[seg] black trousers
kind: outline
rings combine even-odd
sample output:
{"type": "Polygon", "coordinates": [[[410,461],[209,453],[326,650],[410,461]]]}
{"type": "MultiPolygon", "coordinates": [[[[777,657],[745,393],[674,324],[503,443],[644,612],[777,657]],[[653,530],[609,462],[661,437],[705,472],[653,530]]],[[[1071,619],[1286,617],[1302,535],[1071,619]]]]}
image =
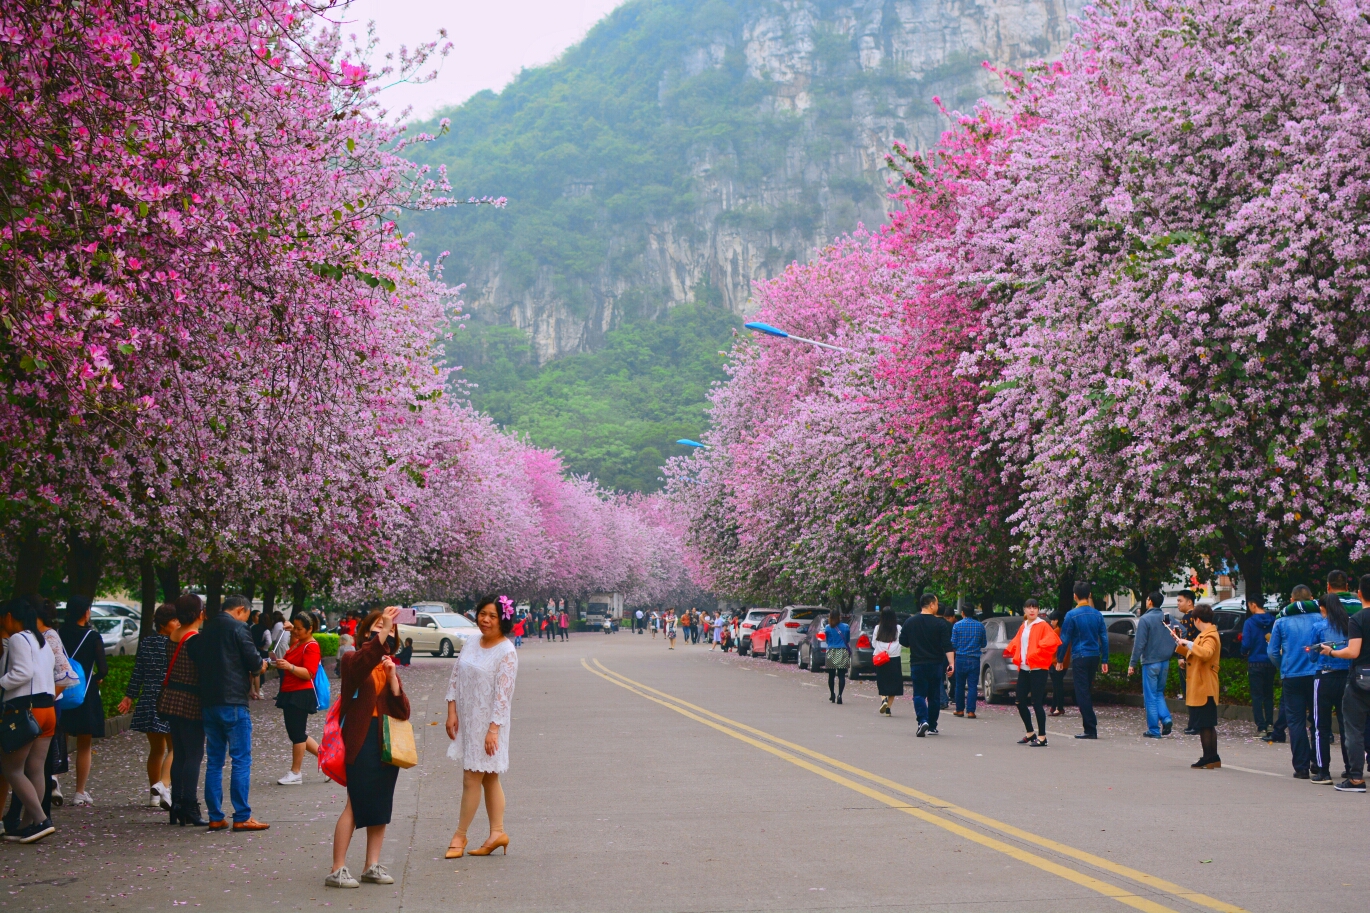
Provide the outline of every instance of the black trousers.
{"type": "Polygon", "coordinates": [[[1057,671],[1053,666],[1049,671],[1049,678],[1052,686],[1051,695],[1051,709],[1064,712],[1065,687],[1064,686],[1067,670],[1057,671]]]}
{"type": "Polygon", "coordinates": [[[1314,726],[1315,734],[1313,767],[1330,775],[1331,714],[1335,710],[1337,717],[1343,769],[1348,771],[1350,766],[1347,744],[1347,732],[1343,701],[1349,670],[1327,670],[1318,672],[1314,680],[1314,726]]]}
{"type": "Polygon", "coordinates": [[[1046,716],[1044,707],[1048,680],[1048,669],[1034,670],[1020,669],[1017,687],[1017,706],[1026,731],[1032,732],[1033,728],[1031,715],[1029,709],[1029,701],[1036,717],[1038,737],[1045,737],[1046,716]]]}
{"type": "Polygon", "coordinates": [[[1248,677],[1254,723],[1258,731],[1262,731],[1273,726],[1274,720],[1274,668],[1270,662],[1248,662],[1248,677]]]}
{"type": "Polygon", "coordinates": [[[1345,712],[1345,729],[1343,743],[1343,750],[1347,756],[1347,768],[1351,779],[1363,781],[1366,756],[1365,738],[1367,715],[1370,715],[1370,692],[1361,691],[1348,681],[1344,691],[1342,708],[1345,712]]]}
{"type": "Polygon", "coordinates": [[[170,773],[172,806],[179,809],[192,803],[198,804],[198,786],[205,748],[205,732],[202,720],[198,720],[168,716],[173,754],[170,773]]]}
{"type": "Polygon", "coordinates": [[[1074,697],[1081,716],[1084,733],[1090,735],[1097,735],[1097,718],[1092,705],[1092,685],[1101,662],[1099,657],[1073,657],[1071,668],[1072,679],[1074,688],[1074,697]]]}

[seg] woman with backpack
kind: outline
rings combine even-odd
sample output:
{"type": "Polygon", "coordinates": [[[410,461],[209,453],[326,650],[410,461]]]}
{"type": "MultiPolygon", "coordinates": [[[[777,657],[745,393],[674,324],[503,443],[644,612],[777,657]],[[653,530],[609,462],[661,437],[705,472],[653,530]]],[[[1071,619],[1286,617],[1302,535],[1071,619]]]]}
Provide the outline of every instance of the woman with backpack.
{"type": "Polygon", "coordinates": [[[108,671],[102,636],[90,626],[91,597],[78,595],[70,598],[60,630],[60,637],[70,660],[81,666],[86,682],[85,700],[79,707],[61,710],[61,726],[66,735],[76,737],[76,791],[72,801],[74,806],[89,806],[94,804],[87,787],[92,764],[92,739],[104,737],[105,719],[100,686],[108,671]]]}
{"type": "Polygon", "coordinates": [[[303,783],[301,768],[305,752],[318,756],[318,743],[307,734],[308,717],[320,709],[328,710],[327,706],[321,706],[315,683],[321,664],[321,650],[313,635],[314,620],[308,613],[300,612],[292,619],[289,650],[274,664],[282,674],[281,686],[276,699],[276,706],[282,710],[287,733],[292,745],[292,769],[277,781],[279,785],[298,785],[303,783]]]}
{"type": "Polygon", "coordinates": [[[170,727],[168,721],[157,713],[156,707],[169,662],[170,635],[178,625],[175,605],[163,604],[156,609],[153,620],[156,633],[140,639],[135,662],[124,697],[118,706],[119,713],[123,714],[135,707],[131,729],[147,734],[149,745],[147,767],[151,806],[170,811],[172,805],[169,787],[171,762],[170,727]]]}
{"type": "Polygon", "coordinates": [[[25,844],[35,842],[54,832],[55,828],[41,801],[47,789],[44,770],[50,742],[56,730],[57,716],[55,708],[54,657],[51,649],[39,634],[35,609],[28,599],[18,598],[9,601],[0,612],[0,626],[6,639],[3,667],[0,671],[0,690],[3,694],[3,730],[0,736],[0,770],[23,809],[16,831],[5,836],[25,844]]]}

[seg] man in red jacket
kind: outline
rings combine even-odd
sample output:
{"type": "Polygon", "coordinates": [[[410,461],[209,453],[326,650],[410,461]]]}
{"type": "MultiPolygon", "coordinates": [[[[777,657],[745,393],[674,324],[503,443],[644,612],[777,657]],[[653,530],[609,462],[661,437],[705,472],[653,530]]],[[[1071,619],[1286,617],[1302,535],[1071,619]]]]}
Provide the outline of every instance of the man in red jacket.
{"type": "Polygon", "coordinates": [[[1060,640],[1056,632],[1046,620],[1039,617],[1038,600],[1030,599],[1024,603],[1024,622],[1003,654],[1011,664],[1017,664],[1019,671],[1017,687],[1017,705],[1027,733],[1018,743],[1036,747],[1047,747],[1045,701],[1049,669],[1054,660],[1060,640]],[[1036,716],[1037,729],[1034,733],[1029,707],[1029,699],[1036,716]]]}

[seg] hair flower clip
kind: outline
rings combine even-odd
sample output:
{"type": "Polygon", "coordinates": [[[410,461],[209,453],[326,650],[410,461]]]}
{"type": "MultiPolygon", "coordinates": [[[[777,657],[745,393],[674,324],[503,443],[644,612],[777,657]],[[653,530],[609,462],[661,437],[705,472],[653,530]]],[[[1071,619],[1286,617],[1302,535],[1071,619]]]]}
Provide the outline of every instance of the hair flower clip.
{"type": "Polygon", "coordinates": [[[497,598],[501,608],[502,617],[506,619],[512,618],[514,611],[514,605],[511,599],[507,595],[502,595],[497,598]]]}

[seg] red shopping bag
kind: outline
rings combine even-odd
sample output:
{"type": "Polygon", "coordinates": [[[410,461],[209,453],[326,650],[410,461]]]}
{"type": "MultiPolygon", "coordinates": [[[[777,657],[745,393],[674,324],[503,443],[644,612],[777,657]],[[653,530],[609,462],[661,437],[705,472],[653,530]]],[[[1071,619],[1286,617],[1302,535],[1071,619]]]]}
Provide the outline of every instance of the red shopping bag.
{"type": "Polygon", "coordinates": [[[325,776],[339,785],[346,786],[345,749],[341,729],[342,720],[341,713],[341,699],[339,698],[332,706],[328,713],[318,751],[318,767],[325,776]]]}

